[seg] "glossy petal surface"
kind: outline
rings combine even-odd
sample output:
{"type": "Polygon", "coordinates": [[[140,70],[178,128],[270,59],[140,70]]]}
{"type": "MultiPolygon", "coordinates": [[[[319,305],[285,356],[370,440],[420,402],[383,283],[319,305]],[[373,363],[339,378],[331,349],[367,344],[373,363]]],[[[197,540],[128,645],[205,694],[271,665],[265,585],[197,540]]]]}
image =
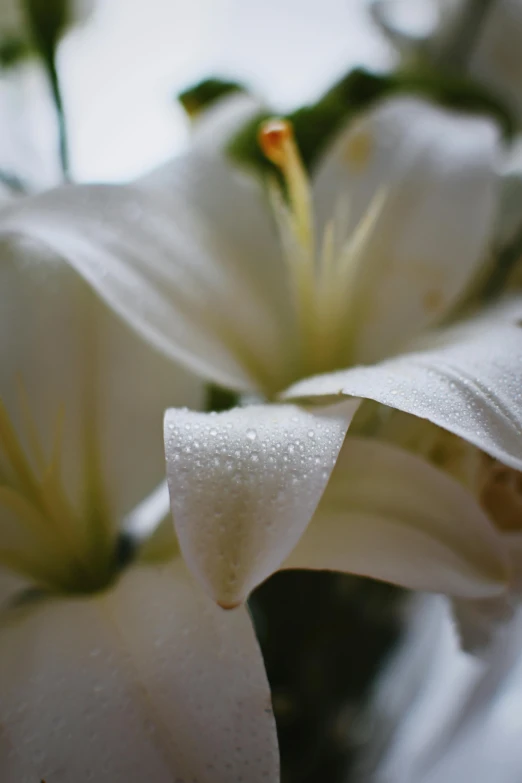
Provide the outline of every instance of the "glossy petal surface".
{"type": "Polygon", "coordinates": [[[299,539],[313,514],[328,481],[349,424],[358,404],[354,401],[346,405],[311,412],[293,405],[249,406],[214,415],[201,414],[185,410],[168,410],[165,419],[165,441],[172,512],[183,556],[208,593],[221,605],[228,607],[241,603],[252,589],[277,569],[299,539]]]}
{"type": "Polygon", "coordinates": [[[479,597],[500,594],[506,587],[508,576],[507,558],[499,536],[474,498],[457,482],[425,461],[401,449],[379,441],[348,436],[326,491],[308,529],[286,562],[284,567],[337,570],[376,578],[417,590],[438,592],[467,597],[479,597]]]}
{"type": "Polygon", "coordinates": [[[377,106],[350,123],[323,157],[315,176],[314,193],[320,226],[335,218],[337,234],[347,236],[368,209],[372,200],[380,190],[386,193],[368,243],[352,277],[353,361],[366,363],[380,360],[406,343],[415,335],[438,321],[455,303],[480,270],[488,249],[495,215],[501,147],[498,129],[493,121],[486,118],[449,111],[420,98],[402,96],[380,101],[377,106]]]}
{"type": "Polygon", "coordinates": [[[481,322],[478,329],[470,325],[441,337],[435,348],[399,356],[373,366],[356,368],[305,380],[290,388],[284,395],[289,399],[314,399],[323,403],[347,395],[372,399],[389,406],[429,420],[470,442],[509,466],[522,471],[522,327],[499,320],[498,325],[494,320],[481,322]]]}
{"type": "Polygon", "coordinates": [[[3,780],[30,783],[43,779],[57,783],[90,783],[140,783],[148,779],[160,783],[225,783],[241,779],[256,782],[278,779],[277,742],[268,686],[259,650],[246,609],[225,613],[200,594],[180,560],[161,569],[135,569],[109,594],[81,601],[53,602],[27,609],[0,630],[0,665],[2,688],[0,711],[0,772],[3,780]]]}

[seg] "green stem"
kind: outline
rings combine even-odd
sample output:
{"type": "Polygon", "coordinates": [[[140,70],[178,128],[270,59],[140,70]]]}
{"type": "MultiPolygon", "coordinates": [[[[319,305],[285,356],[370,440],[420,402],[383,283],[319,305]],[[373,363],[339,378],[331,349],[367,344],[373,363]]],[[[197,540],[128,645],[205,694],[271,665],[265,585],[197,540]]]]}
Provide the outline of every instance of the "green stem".
{"type": "Polygon", "coordinates": [[[29,26],[31,30],[33,43],[39,54],[48,79],[57,120],[58,130],[58,149],[61,168],[65,181],[69,180],[69,154],[65,111],[56,59],[58,44],[67,26],[68,20],[68,0],[22,0],[29,26]]]}
{"type": "Polygon", "coordinates": [[[70,171],[69,150],[66,117],[58,72],[56,65],[56,50],[54,46],[50,52],[41,52],[45,68],[47,72],[57,119],[58,129],[58,148],[60,164],[63,175],[67,182],[70,178],[70,171]]]}

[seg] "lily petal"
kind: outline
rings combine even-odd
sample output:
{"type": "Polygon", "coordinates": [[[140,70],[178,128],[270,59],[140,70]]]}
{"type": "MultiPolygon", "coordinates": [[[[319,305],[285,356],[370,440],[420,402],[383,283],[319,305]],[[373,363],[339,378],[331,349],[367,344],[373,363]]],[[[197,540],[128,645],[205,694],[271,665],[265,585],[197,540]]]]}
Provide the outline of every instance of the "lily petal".
{"type": "MultiPolygon", "coordinates": [[[[153,349],[112,313],[73,269],[35,244],[18,243],[9,250],[4,248],[0,270],[0,353],[1,357],[0,386],[2,445],[0,452],[0,484],[20,489],[20,467],[16,468],[16,447],[20,447],[30,471],[41,479],[63,487],[68,500],[86,524],[95,524],[94,517],[115,527],[130,510],[160,482],[165,473],[161,426],[163,410],[174,400],[197,407],[203,400],[203,384],[153,349]]],[[[0,503],[1,548],[9,545],[7,530],[10,518],[25,516],[19,502],[6,495],[7,489],[2,485],[0,503]]],[[[17,521],[13,528],[19,541],[24,530],[17,521]]],[[[27,492],[21,491],[22,500],[31,494],[31,481],[26,480],[27,492]]],[[[34,538],[35,547],[40,549],[34,529],[25,535],[34,538]]]]}
{"type": "Polygon", "coordinates": [[[276,570],[295,545],[313,514],[328,481],[347,429],[358,405],[356,400],[345,406],[311,412],[292,405],[250,406],[212,415],[195,413],[187,410],[168,410],[165,417],[165,441],[168,477],[172,511],[182,553],[189,566],[211,596],[223,607],[232,607],[244,601],[252,589],[276,570]]]}
{"type": "Polygon", "coordinates": [[[427,462],[404,450],[376,440],[347,436],[326,491],[310,525],[285,564],[284,568],[311,568],[343,571],[387,581],[416,590],[438,592],[469,598],[497,595],[505,590],[508,571],[507,558],[498,535],[474,498],[456,481],[427,462]]]}
{"type": "Polygon", "coordinates": [[[490,322],[480,319],[475,330],[471,325],[449,332],[446,341],[443,336],[433,349],[403,355],[370,367],[361,367],[308,379],[298,383],[285,392],[284,398],[291,400],[305,399],[325,403],[346,395],[364,397],[428,420],[461,437],[507,465],[522,471],[522,327],[511,323],[490,322]]]}
{"type": "Polygon", "coordinates": [[[322,224],[336,214],[341,234],[347,236],[367,210],[378,190],[383,188],[389,192],[353,281],[354,317],[354,361],[367,363],[379,360],[399,348],[413,335],[436,322],[455,304],[477,274],[485,258],[494,223],[499,178],[496,168],[500,160],[501,149],[499,129],[491,119],[452,112],[419,98],[400,96],[386,100],[354,122],[339,136],[321,162],[315,178],[315,199],[322,224]]]}
{"type": "Polygon", "coordinates": [[[132,569],[112,592],[84,600],[46,603],[25,611],[0,630],[0,678],[3,686],[0,708],[0,774],[3,780],[11,780],[12,759],[23,759],[31,771],[18,771],[17,783],[33,783],[42,779],[58,783],[93,780],[99,783],[194,780],[204,783],[227,783],[231,780],[278,781],[277,737],[270,702],[270,694],[258,645],[246,609],[224,614],[198,591],[180,560],[162,569],[132,569]]]}
{"type": "MultiPolygon", "coordinates": [[[[126,321],[164,353],[184,363],[209,380],[240,390],[260,390],[278,385],[285,363],[284,347],[287,340],[288,300],[280,281],[282,267],[281,254],[262,185],[227,162],[220,145],[205,143],[206,131],[186,155],[131,186],[79,186],[59,188],[19,202],[3,212],[0,221],[0,238],[9,240],[13,233],[41,243],[76,269],[126,321]]],[[[230,112],[214,122],[221,142],[230,128],[230,112]]],[[[232,114],[239,123],[237,110],[232,114]]]]}

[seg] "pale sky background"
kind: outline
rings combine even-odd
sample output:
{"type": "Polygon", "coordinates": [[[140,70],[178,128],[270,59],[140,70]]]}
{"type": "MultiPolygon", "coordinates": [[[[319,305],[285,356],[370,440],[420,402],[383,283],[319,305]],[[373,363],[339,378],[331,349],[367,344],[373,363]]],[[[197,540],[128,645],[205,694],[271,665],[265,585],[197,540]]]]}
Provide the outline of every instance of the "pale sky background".
{"type": "Polygon", "coordinates": [[[363,0],[98,0],[97,10],[87,25],[70,33],[61,45],[60,62],[70,131],[73,173],[78,180],[122,180],[134,177],[181,149],[187,137],[186,120],[172,98],[177,91],[208,75],[217,74],[244,80],[281,108],[312,99],[336,77],[356,63],[384,67],[391,62],[391,50],[369,21],[363,0]]]}

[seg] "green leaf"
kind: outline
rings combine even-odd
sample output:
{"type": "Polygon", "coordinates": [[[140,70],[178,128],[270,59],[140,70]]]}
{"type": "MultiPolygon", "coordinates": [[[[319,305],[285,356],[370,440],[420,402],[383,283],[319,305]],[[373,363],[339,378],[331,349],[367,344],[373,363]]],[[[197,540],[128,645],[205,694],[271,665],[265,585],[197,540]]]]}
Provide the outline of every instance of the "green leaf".
{"type": "Polygon", "coordinates": [[[210,78],[204,80],[185,90],[176,97],[182,105],[189,117],[194,117],[201,111],[208,108],[215,102],[226,95],[229,95],[236,92],[245,92],[245,88],[238,83],[214,78],[210,78]]]}
{"type": "Polygon", "coordinates": [[[58,138],[59,157],[64,178],[68,180],[69,164],[67,126],[56,60],[57,49],[60,39],[72,21],[71,12],[71,0],[23,0],[27,17],[35,46],[40,56],[46,71],[55,107],[58,125],[58,138]]]}
{"type": "Polygon", "coordinates": [[[208,384],[206,392],[206,399],[205,410],[209,412],[219,412],[231,409],[239,404],[240,399],[237,393],[235,392],[213,384],[208,384]]]}
{"type": "MultiPolygon", "coordinates": [[[[303,107],[285,116],[293,123],[296,140],[306,167],[311,171],[330,140],[351,117],[368,108],[378,100],[395,94],[408,93],[423,96],[451,108],[466,112],[489,114],[498,122],[506,137],[511,137],[515,130],[515,125],[506,108],[484,88],[466,79],[455,78],[432,71],[399,71],[389,74],[376,74],[360,69],[355,69],[338,82],[313,105],[303,107]]],[[[253,119],[236,135],[229,146],[228,152],[237,163],[251,167],[261,174],[277,174],[276,167],[264,157],[257,141],[259,123],[273,115],[269,112],[263,112],[253,119]]]]}

